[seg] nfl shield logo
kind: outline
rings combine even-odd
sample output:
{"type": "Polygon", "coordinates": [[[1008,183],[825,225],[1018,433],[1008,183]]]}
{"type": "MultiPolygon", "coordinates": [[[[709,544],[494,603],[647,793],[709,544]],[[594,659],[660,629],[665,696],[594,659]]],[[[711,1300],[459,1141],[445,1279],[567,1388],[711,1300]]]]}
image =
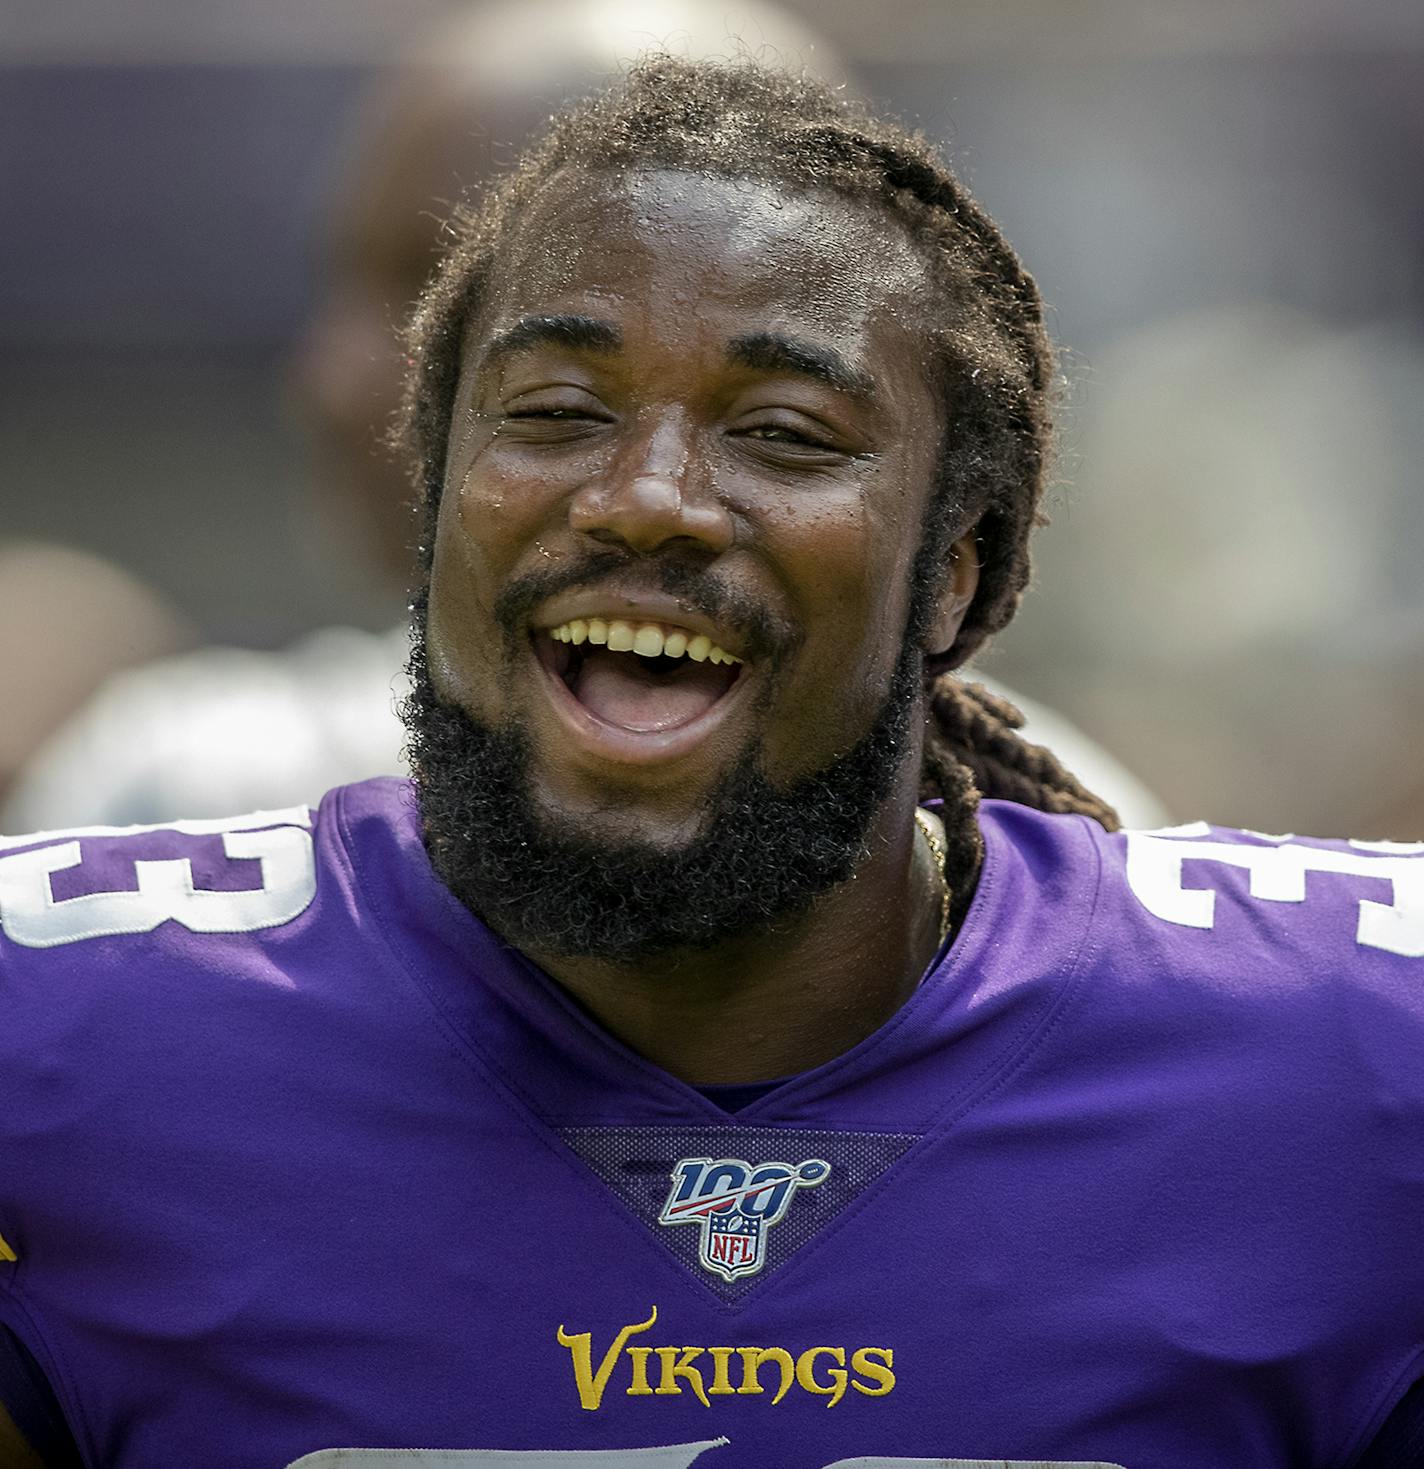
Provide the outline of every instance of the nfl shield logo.
{"type": "Polygon", "coordinates": [[[754,1166],[741,1159],[690,1158],[679,1161],[672,1171],[673,1186],[658,1218],[664,1225],[695,1224],[701,1229],[699,1259],[703,1267],[729,1281],[758,1272],[764,1267],[767,1230],[784,1216],[798,1188],[818,1186],[830,1175],[830,1165],[822,1159],[809,1159],[797,1165],[774,1162],[754,1166]]]}
{"type": "Polygon", "coordinates": [[[748,1219],[738,1211],[708,1215],[703,1250],[706,1263],[730,1279],[741,1273],[751,1273],[760,1268],[763,1221],[748,1219]]]}

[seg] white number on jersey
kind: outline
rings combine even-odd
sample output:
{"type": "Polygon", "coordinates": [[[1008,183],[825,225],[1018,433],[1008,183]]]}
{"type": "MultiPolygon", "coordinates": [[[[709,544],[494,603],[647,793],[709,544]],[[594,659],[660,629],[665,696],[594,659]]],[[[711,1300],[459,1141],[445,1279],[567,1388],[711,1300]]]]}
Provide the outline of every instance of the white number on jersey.
{"type": "Polygon", "coordinates": [[[1182,885],[1185,863],[1222,863],[1247,870],[1251,897],[1272,902],[1300,903],[1306,899],[1306,873],[1313,872],[1345,874],[1375,879],[1390,886],[1390,902],[1360,899],[1356,936],[1358,944],[1408,957],[1424,956],[1424,846],[1381,843],[1351,843],[1351,851],[1310,847],[1284,840],[1273,846],[1248,846],[1197,838],[1195,828],[1183,828],[1174,833],[1128,832],[1127,877],[1132,890],[1149,912],[1173,924],[1207,930],[1214,926],[1216,893],[1182,885]]]}
{"type": "Polygon", "coordinates": [[[18,838],[0,838],[0,848],[30,845],[31,849],[0,857],[0,928],[11,941],[27,947],[44,948],[102,936],[147,933],[169,919],[198,933],[240,933],[282,925],[302,913],[315,895],[315,866],[308,808],[300,807],[240,817],[123,828],[96,828],[18,838]],[[256,859],[260,864],[261,886],[240,892],[195,889],[191,864],[187,858],[135,859],[136,890],[97,892],[56,901],[51,881],[53,874],[82,865],[81,837],[134,837],[157,831],[175,831],[190,835],[220,835],[226,855],[233,860],[256,859]]]}

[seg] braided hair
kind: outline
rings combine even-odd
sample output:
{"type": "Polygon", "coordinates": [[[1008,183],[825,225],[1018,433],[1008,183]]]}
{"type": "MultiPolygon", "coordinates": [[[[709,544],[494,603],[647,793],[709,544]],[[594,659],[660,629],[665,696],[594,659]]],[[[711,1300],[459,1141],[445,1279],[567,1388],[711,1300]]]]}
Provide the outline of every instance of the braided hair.
{"type": "Polygon", "coordinates": [[[465,333],[479,319],[503,245],[549,179],[566,170],[621,172],[670,169],[767,182],[799,192],[826,190],[891,215],[903,227],[927,267],[926,354],[946,430],[913,570],[907,637],[919,640],[930,626],[951,544],[972,529],[980,562],[978,589],[950,648],[927,659],[928,700],[921,787],[924,798],[943,798],[947,841],[946,874],[959,911],[968,903],[983,851],[975,813],[980,796],[1005,797],[1046,811],[1084,813],[1113,830],[1119,824],[1110,806],[1083,788],[1050,753],[1017,735],[1024,718],[1012,705],[953,673],[1012,618],[1030,578],[1028,539],[1038,523],[1049,454],[1056,365],[1037,287],[999,231],[921,135],[884,120],[821,82],[744,63],[727,65],[653,56],[634,65],[616,86],[555,117],[545,135],[471,208],[458,210],[450,223],[451,244],[406,331],[410,371],[396,438],[415,463],[424,522],[420,555],[428,573],[465,333]]]}

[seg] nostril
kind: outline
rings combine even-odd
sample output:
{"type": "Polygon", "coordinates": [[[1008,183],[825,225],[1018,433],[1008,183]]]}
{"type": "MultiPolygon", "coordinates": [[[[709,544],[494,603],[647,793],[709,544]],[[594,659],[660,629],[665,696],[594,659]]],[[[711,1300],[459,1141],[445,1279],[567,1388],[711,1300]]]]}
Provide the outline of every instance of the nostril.
{"type": "Polygon", "coordinates": [[[692,542],[718,555],[730,547],[734,530],[729,512],[708,486],[688,487],[682,478],[651,470],[628,477],[611,477],[586,485],[569,504],[570,528],[604,544],[620,543],[643,555],[674,541],[692,542]]]}

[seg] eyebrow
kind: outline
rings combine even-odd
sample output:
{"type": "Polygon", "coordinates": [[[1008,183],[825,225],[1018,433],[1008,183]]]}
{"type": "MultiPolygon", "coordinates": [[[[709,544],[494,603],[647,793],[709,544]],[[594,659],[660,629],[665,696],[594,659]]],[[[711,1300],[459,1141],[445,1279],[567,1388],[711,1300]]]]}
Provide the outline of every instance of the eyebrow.
{"type": "Polygon", "coordinates": [[[613,323],[592,317],[575,314],[525,316],[490,339],[485,347],[484,364],[488,365],[515,352],[534,346],[549,343],[600,353],[612,353],[621,349],[623,342],[621,331],[613,323]]]}
{"type": "Polygon", "coordinates": [[[872,402],[877,397],[874,379],[868,373],[852,364],[834,348],[771,332],[762,332],[737,337],[728,344],[728,357],[732,361],[754,369],[790,373],[811,378],[844,393],[872,402]]]}
{"type": "MultiPolygon", "coordinates": [[[[741,335],[728,343],[727,360],[756,370],[790,373],[807,377],[850,395],[873,402],[877,396],[874,379],[833,348],[771,331],[741,335]]],[[[622,332],[610,321],[578,314],[528,315],[489,339],[483,355],[486,367],[517,351],[548,343],[600,353],[615,353],[623,348],[622,332]]]]}

